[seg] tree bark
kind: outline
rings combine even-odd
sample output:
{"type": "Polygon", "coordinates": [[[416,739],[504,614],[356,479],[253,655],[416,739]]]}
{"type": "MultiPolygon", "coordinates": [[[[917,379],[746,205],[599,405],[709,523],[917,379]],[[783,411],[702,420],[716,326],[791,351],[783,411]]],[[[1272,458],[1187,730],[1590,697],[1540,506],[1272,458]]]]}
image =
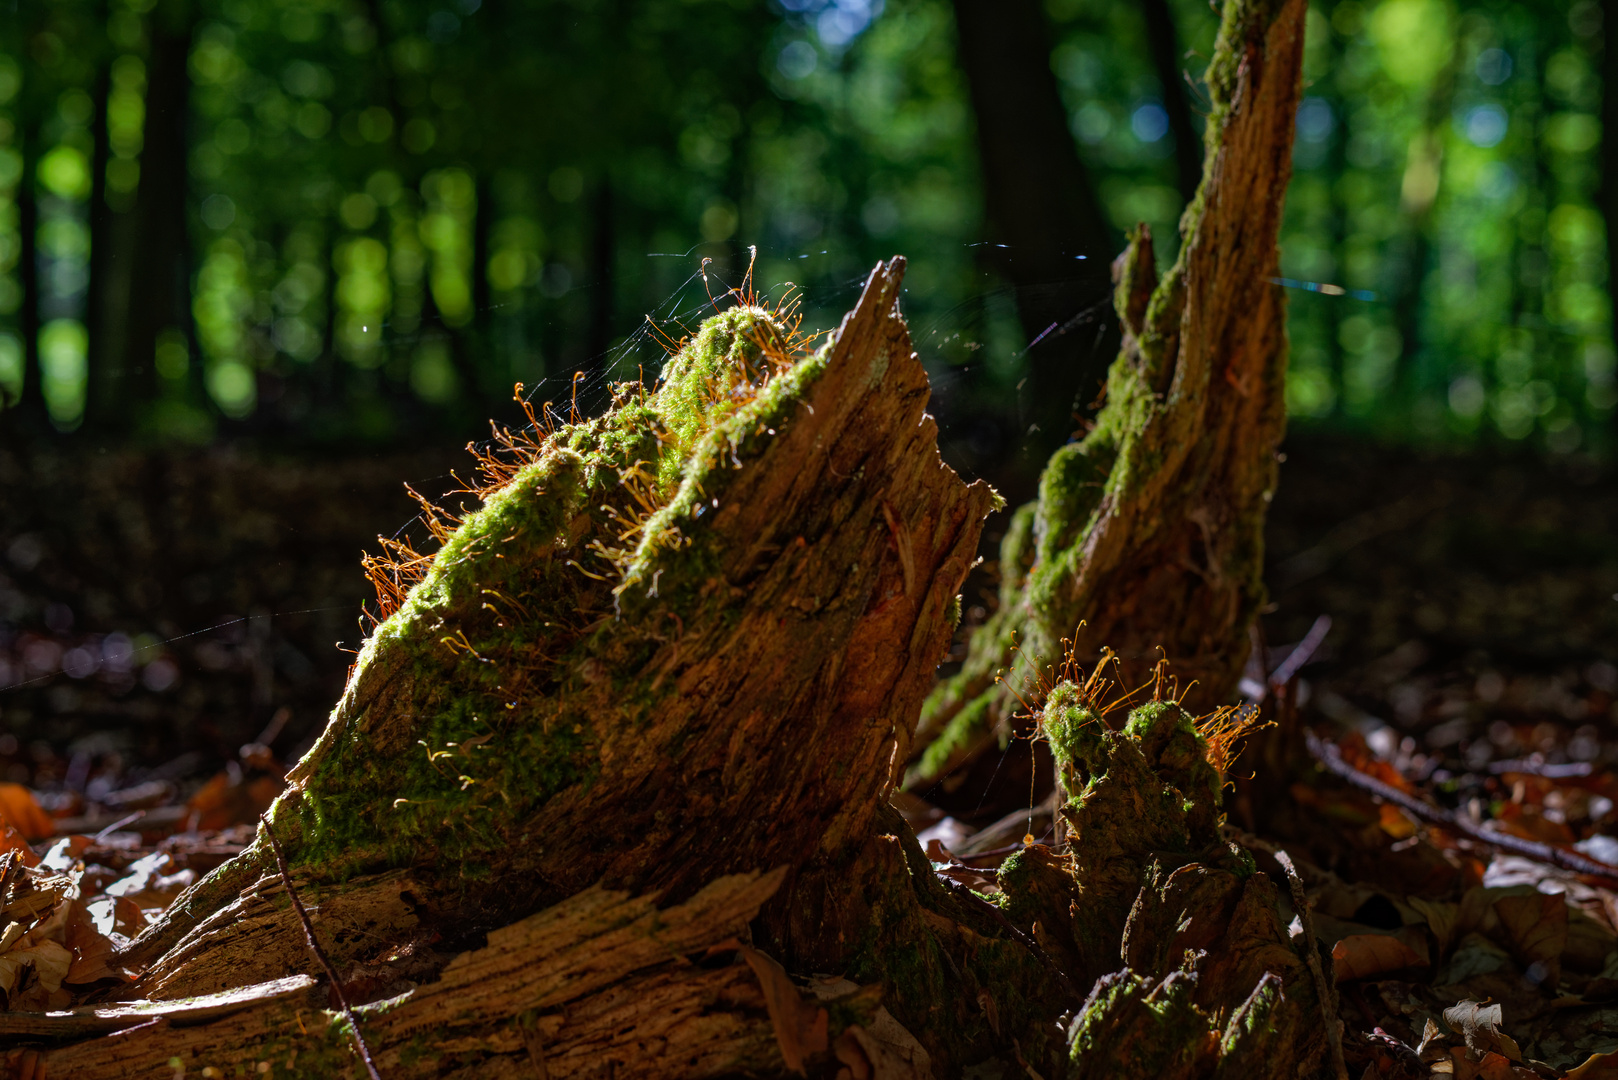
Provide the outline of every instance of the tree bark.
{"type": "Polygon", "coordinates": [[[1275,453],[1284,430],[1285,304],[1276,285],[1277,241],[1300,90],[1304,7],[1290,2],[1228,4],[1207,77],[1213,108],[1207,134],[1208,169],[1181,227],[1185,238],[1175,267],[1158,282],[1149,232],[1142,226],[1114,267],[1116,308],[1124,327],[1124,344],[1109,374],[1106,404],[1088,436],[1054,453],[1042,475],[1039,498],[1016,511],[1002,545],[1000,607],[974,635],[962,672],[935,690],[924,708],[908,784],[929,785],[1004,740],[1041,674],[1068,654],[1084,659],[1109,646],[1138,685],[1159,655],[1168,655],[1185,684],[1196,681],[1198,701],[1221,705],[1234,692],[1248,651],[1248,626],[1262,603],[1262,528],[1277,476],[1275,453]]]}

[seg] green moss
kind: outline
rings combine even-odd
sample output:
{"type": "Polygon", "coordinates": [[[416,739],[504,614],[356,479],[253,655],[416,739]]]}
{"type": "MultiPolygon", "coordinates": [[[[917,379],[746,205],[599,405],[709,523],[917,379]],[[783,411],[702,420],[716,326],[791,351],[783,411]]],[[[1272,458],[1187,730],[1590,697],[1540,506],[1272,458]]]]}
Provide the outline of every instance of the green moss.
{"type": "Polygon", "coordinates": [[[1148,980],[1125,969],[1100,981],[1070,1032],[1069,1058],[1076,1077],[1099,1077],[1120,1075],[1174,1077],[1198,1075],[1198,1064],[1210,1055],[1213,1030],[1210,1020],[1193,1002],[1197,976],[1187,971],[1173,972],[1161,981],[1148,980]]]}
{"type": "Polygon", "coordinates": [[[1207,744],[1197,730],[1194,719],[1175,702],[1151,702],[1132,710],[1125,728],[1126,734],[1137,740],[1155,772],[1180,793],[1194,835],[1211,837],[1217,827],[1223,779],[1207,759],[1207,744]]]}
{"type": "Polygon", "coordinates": [[[708,319],[688,347],[672,359],[656,393],[622,398],[605,415],[560,428],[513,478],[466,515],[435,557],[425,577],[363,647],[349,691],[317,745],[295,771],[302,797],[278,804],[273,821],[297,860],[331,877],[413,863],[430,851],[436,872],[476,884],[521,835],[523,823],[564,790],[591,785],[599,771],[601,742],[647,723],[658,697],[639,677],[657,644],[622,616],[662,602],[689,603],[713,571],[718,555],[691,526],[723,491],[743,455],[755,455],[795,415],[801,395],[824,368],[827,353],[776,371],[763,354],[785,342],[783,332],[761,308],[737,308],[708,319]],[[381,727],[365,712],[369,696],[388,714],[381,727]],[[642,522],[628,552],[616,552],[630,526],[642,522]],[[634,687],[602,709],[602,690],[634,687]]]}
{"type": "Polygon", "coordinates": [[[992,732],[993,722],[989,712],[992,701],[981,696],[974,699],[962,710],[954,715],[941,733],[929,743],[921,759],[912,769],[906,780],[906,787],[940,778],[956,755],[989,736],[992,732]]]}
{"type": "Polygon", "coordinates": [[[1063,680],[1049,694],[1041,714],[1041,728],[1059,766],[1058,780],[1070,798],[1078,793],[1082,785],[1097,776],[1105,773],[1107,759],[1102,734],[1104,729],[1088,706],[1084,704],[1078,686],[1063,680]]]}
{"type": "Polygon", "coordinates": [[[1105,448],[1103,443],[1087,441],[1063,446],[1053,454],[1041,476],[1034,529],[1038,540],[1038,566],[1049,566],[1059,561],[1063,553],[1071,548],[1101,502],[1111,463],[1111,454],[1097,452],[1105,448]]]}
{"type": "Polygon", "coordinates": [[[666,364],[656,396],[655,410],[672,438],[670,451],[659,470],[660,479],[672,486],[682,464],[710,429],[747,403],[762,375],[767,345],[773,353],[785,350],[785,333],[768,311],[757,307],[739,306],[707,319],[689,344],[666,364]]]}

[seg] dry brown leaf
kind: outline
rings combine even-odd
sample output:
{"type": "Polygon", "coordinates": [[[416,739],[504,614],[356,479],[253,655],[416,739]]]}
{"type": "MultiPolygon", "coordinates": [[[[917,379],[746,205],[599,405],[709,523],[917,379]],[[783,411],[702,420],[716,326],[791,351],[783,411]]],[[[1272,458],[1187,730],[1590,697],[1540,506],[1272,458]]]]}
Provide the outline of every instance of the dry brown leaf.
{"type": "Polygon", "coordinates": [[[1498,1053],[1491,1052],[1485,1054],[1477,1064],[1475,1074],[1478,1080],[1530,1080],[1538,1080],[1536,1073],[1529,1069],[1514,1065],[1509,1059],[1498,1053]]]}
{"type": "Polygon", "coordinates": [[[1456,929],[1460,915],[1460,908],[1458,904],[1439,901],[1432,901],[1416,896],[1407,897],[1406,902],[1424,918],[1436,941],[1439,955],[1445,954],[1456,937],[1456,929]]]}
{"type": "Polygon", "coordinates": [[[1461,1032],[1469,1050],[1477,1054],[1497,1053],[1514,1062],[1523,1062],[1523,1056],[1515,1041],[1501,1030],[1503,1023],[1503,1007],[1498,1003],[1486,1006],[1472,1000],[1464,1000],[1443,1012],[1444,1021],[1452,1028],[1461,1032]]]}
{"type": "Polygon", "coordinates": [[[32,968],[45,994],[53,994],[59,991],[71,965],[72,954],[62,945],[54,941],[44,941],[27,948],[14,948],[0,957],[0,984],[9,994],[20,984],[24,971],[32,968]]]}
{"type": "Polygon", "coordinates": [[[1438,1061],[1448,1059],[1449,1051],[1443,1032],[1437,1023],[1430,1016],[1426,1019],[1420,1044],[1416,1048],[1417,1056],[1423,1064],[1431,1065],[1438,1061]]]}
{"type": "Polygon", "coordinates": [[[1618,1080],[1618,1051],[1606,1053],[1595,1053],[1566,1074],[1566,1080],[1618,1080]]]}
{"type": "MultiPolygon", "coordinates": [[[[121,902],[112,898],[100,898],[89,903],[74,900],[65,928],[65,944],[72,954],[72,962],[63,982],[74,985],[84,985],[107,979],[128,980],[128,976],[113,964],[115,950],[127,944],[130,935],[104,931],[101,927],[106,924],[109,930],[116,917],[116,906],[121,902]],[[101,910],[92,910],[92,904],[101,910]]],[[[126,900],[123,904],[132,909],[137,924],[143,923],[138,907],[126,900]]]]}
{"type": "Polygon", "coordinates": [[[146,928],[147,922],[139,905],[130,899],[118,897],[98,896],[86,902],[86,912],[95,921],[96,929],[103,935],[121,935],[131,940],[146,928]]]}
{"type": "Polygon", "coordinates": [[[55,826],[52,818],[39,804],[30,790],[22,785],[14,783],[0,783],[0,820],[12,826],[28,841],[39,841],[54,834],[55,826]]]}
{"type": "Polygon", "coordinates": [[[829,1043],[827,1011],[804,999],[796,986],[778,962],[755,949],[743,946],[739,952],[758,978],[783,1059],[788,1069],[803,1073],[806,1059],[811,1055],[826,1051],[829,1043]]]}
{"type": "Polygon", "coordinates": [[[24,864],[31,867],[39,864],[39,857],[32,850],[21,833],[15,828],[5,823],[0,823],[0,856],[13,851],[24,864]]]}
{"type": "Polygon", "coordinates": [[[1411,947],[1396,937],[1380,934],[1357,934],[1343,938],[1334,945],[1332,951],[1335,980],[1341,982],[1370,977],[1421,965],[1427,961],[1411,947]]]}
{"type": "Polygon", "coordinates": [[[1555,986],[1560,972],[1560,960],[1568,940],[1568,909],[1563,895],[1536,893],[1528,895],[1503,897],[1495,901],[1494,907],[1513,950],[1525,965],[1543,965],[1543,970],[1535,981],[1555,986]]]}
{"type": "Polygon", "coordinates": [[[1390,803],[1383,803],[1380,808],[1379,825],[1387,835],[1396,840],[1403,840],[1415,834],[1416,828],[1415,822],[1399,808],[1390,803]]]}

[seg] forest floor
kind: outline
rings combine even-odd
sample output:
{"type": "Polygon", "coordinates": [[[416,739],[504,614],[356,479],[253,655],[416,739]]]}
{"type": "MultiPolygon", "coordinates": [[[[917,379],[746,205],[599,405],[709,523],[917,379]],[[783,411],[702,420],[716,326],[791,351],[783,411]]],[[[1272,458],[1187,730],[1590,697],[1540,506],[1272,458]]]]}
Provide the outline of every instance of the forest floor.
{"type": "MultiPolygon", "coordinates": [[[[1611,473],[1587,462],[1423,454],[1315,435],[1292,437],[1268,528],[1270,607],[1262,621],[1266,675],[1286,663],[1297,643],[1327,631],[1269,705],[1295,737],[1256,745],[1242,761],[1229,824],[1260,851],[1286,846],[1304,873],[1319,937],[1333,952],[1352,1074],[1417,1076],[1446,1061],[1454,1075],[1556,1074],[1618,1046],[1618,879],[1589,871],[1618,861],[1618,490],[1611,473]],[[1296,734],[1319,732],[1317,749],[1359,785],[1317,769],[1296,734]],[[1463,1000],[1502,1005],[1435,1022],[1463,1000]]],[[[85,862],[81,896],[102,898],[105,920],[126,932],[251,838],[251,822],[281,787],[280,774],[312,741],[341,690],[350,656],[364,635],[361,604],[371,595],[358,558],[415,513],[399,481],[439,496],[467,461],[458,450],[345,461],[258,460],[230,452],[176,457],[0,453],[0,780],[28,790],[50,818],[25,829],[40,849],[85,862]]],[[[907,799],[902,808],[948,872],[992,891],[993,867],[1050,788],[1048,761],[1016,742],[907,799]]],[[[993,605],[992,569],[968,581],[964,635],[993,605]]],[[[48,1006],[51,990],[34,985],[11,1008],[48,1006]]],[[[14,791],[0,786],[0,809],[25,818],[14,791]]]]}

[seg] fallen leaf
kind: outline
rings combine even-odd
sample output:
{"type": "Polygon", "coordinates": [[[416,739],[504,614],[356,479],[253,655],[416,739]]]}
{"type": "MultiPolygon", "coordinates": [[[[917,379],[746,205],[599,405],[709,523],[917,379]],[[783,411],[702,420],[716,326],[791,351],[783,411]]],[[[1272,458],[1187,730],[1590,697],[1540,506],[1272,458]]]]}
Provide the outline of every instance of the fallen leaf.
{"type": "Polygon", "coordinates": [[[930,1058],[910,1033],[888,1017],[893,1029],[897,1029],[900,1039],[884,1038],[875,1023],[870,1031],[856,1024],[850,1025],[838,1038],[834,1047],[836,1058],[845,1068],[839,1072],[839,1076],[847,1075],[852,1080],[930,1080],[932,1074],[930,1058]]]}
{"type": "Polygon", "coordinates": [[[127,898],[99,896],[84,903],[86,912],[93,921],[98,932],[108,936],[116,934],[132,939],[145,929],[147,922],[139,905],[127,898]]]}
{"type": "Polygon", "coordinates": [[[1358,934],[1343,938],[1334,945],[1332,951],[1335,978],[1337,983],[1370,977],[1425,964],[1425,959],[1406,943],[1393,936],[1380,934],[1358,934]]]}
{"type": "MultiPolygon", "coordinates": [[[[97,919],[90,909],[90,905],[82,901],[74,901],[65,928],[65,945],[72,955],[72,961],[63,981],[75,985],[85,985],[107,979],[127,980],[126,973],[112,965],[116,950],[128,943],[129,937],[111,930],[110,925],[115,920],[115,906],[121,901],[111,898],[99,898],[94,904],[109,910],[103,919],[97,919]],[[100,929],[103,923],[109,924],[107,932],[100,929]]],[[[141,921],[138,908],[126,899],[123,904],[133,908],[137,923],[141,921]]]]}
{"type": "Polygon", "coordinates": [[[1537,1080],[1537,1075],[1532,1070],[1513,1065],[1506,1057],[1498,1053],[1491,1052],[1485,1054],[1478,1063],[1476,1075],[1479,1080],[1523,1080],[1528,1077],[1537,1080]]]}
{"type": "Polygon", "coordinates": [[[192,869],[181,869],[169,874],[163,871],[173,869],[173,860],[168,853],[156,852],[136,860],[128,866],[126,876],[112,883],[102,890],[104,895],[136,901],[143,908],[166,905],[174,897],[195,882],[197,875],[192,869]]]}
{"type": "Polygon", "coordinates": [[[1418,1057],[1423,1064],[1431,1065],[1448,1057],[1449,1053],[1442,1031],[1437,1023],[1430,1016],[1426,1019],[1421,1041],[1416,1050],[1418,1057]]]}
{"type": "Polygon", "coordinates": [[[1566,1080],[1618,1080],[1618,1051],[1593,1054],[1581,1064],[1570,1070],[1566,1075],[1566,1080]]]}
{"type": "Polygon", "coordinates": [[[1460,914],[1459,904],[1437,901],[1433,901],[1417,896],[1407,897],[1406,902],[1424,918],[1437,943],[1438,952],[1440,956],[1448,952],[1449,946],[1453,943],[1460,914]]]}
{"type": "Polygon", "coordinates": [[[802,1074],[806,1057],[826,1051],[829,1043],[828,1027],[829,1016],[826,1010],[804,1000],[797,987],[777,961],[756,950],[743,946],[739,952],[758,978],[786,1068],[802,1074]]]}
{"type": "Polygon", "coordinates": [[[22,785],[14,783],[0,783],[0,819],[14,827],[27,841],[38,841],[53,835],[55,828],[53,819],[39,804],[30,790],[22,785]]]}
{"type": "Polygon", "coordinates": [[[1444,1021],[1453,1029],[1461,1031],[1468,1049],[1477,1054],[1497,1053],[1519,1064],[1523,1059],[1521,1052],[1514,1040],[1500,1030],[1503,1023],[1503,1007],[1498,1003],[1486,1006],[1472,1000],[1464,1000],[1443,1012],[1444,1021]]]}
{"type": "Polygon", "coordinates": [[[10,961],[32,967],[47,993],[53,993],[61,989],[61,985],[71,966],[72,956],[66,947],[54,941],[44,941],[28,948],[10,950],[0,961],[10,961]]]}
{"type": "Polygon", "coordinates": [[[1530,895],[1502,897],[1494,902],[1494,908],[1511,945],[1520,960],[1527,966],[1541,965],[1537,978],[1530,972],[1530,981],[1554,987],[1560,974],[1560,961],[1568,940],[1568,909],[1563,895],[1536,893],[1530,895]]]}
{"type": "Polygon", "coordinates": [[[1382,803],[1380,809],[1380,826],[1387,835],[1396,840],[1401,840],[1412,836],[1416,831],[1416,824],[1399,808],[1390,803],[1382,803]]]}
{"type": "Polygon", "coordinates": [[[39,864],[42,868],[61,874],[70,873],[78,867],[80,855],[94,843],[91,837],[81,835],[65,836],[53,843],[41,859],[39,864]]]}
{"type": "Polygon", "coordinates": [[[26,866],[37,866],[39,859],[21,833],[15,828],[6,823],[0,823],[0,856],[13,851],[26,866]]]}

